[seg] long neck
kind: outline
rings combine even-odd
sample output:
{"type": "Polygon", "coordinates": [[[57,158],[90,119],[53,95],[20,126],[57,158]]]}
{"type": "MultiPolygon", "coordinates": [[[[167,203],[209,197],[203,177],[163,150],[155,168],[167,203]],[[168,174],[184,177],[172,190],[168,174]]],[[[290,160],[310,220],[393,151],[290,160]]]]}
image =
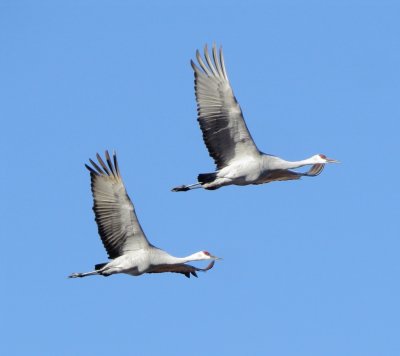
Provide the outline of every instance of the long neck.
{"type": "Polygon", "coordinates": [[[157,259],[159,263],[162,259],[162,263],[171,264],[186,263],[186,262],[203,260],[204,258],[200,256],[198,252],[188,256],[184,257],[176,257],[169,254],[164,251],[159,250],[163,252],[159,254],[157,259]]]}
{"type": "Polygon", "coordinates": [[[273,159],[268,162],[269,169],[293,169],[305,166],[306,165],[311,165],[316,163],[312,157],[303,160],[297,161],[287,161],[277,157],[273,157],[273,159]]]}
{"type": "Polygon", "coordinates": [[[170,256],[172,257],[179,262],[175,262],[178,263],[184,263],[193,261],[197,261],[204,260],[204,258],[198,255],[200,254],[197,253],[195,253],[185,257],[178,257],[170,256]]]}

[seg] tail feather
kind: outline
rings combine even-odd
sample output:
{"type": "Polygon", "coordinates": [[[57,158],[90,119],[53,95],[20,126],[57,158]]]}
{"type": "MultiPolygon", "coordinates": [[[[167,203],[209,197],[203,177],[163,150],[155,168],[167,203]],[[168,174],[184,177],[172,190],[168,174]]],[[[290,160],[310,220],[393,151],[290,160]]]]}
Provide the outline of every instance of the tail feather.
{"type": "Polygon", "coordinates": [[[202,184],[209,183],[213,182],[216,178],[217,177],[217,173],[213,172],[215,173],[203,173],[198,175],[198,182],[202,184]]]}
{"type": "Polygon", "coordinates": [[[95,268],[96,271],[101,269],[106,265],[108,264],[106,263],[99,263],[101,264],[97,264],[96,263],[95,268]]]}

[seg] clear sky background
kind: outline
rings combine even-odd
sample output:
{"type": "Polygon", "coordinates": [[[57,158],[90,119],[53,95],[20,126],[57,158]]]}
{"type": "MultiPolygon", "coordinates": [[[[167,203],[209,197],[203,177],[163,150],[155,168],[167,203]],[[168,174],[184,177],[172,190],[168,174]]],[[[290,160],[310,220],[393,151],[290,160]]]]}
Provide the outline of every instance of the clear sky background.
{"type": "Polygon", "coordinates": [[[0,223],[1,246],[0,353],[4,355],[166,355],[391,356],[400,354],[400,234],[399,221],[400,41],[400,3],[396,1],[183,1],[24,1],[4,0],[0,2],[0,148],[2,153],[0,223]],[[196,49],[214,41],[223,45],[229,78],[259,149],[293,161],[321,153],[341,161],[341,165],[329,165],[319,177],[260,186],[228,187],[216,191],[170,192],[171,187],[195,182],[198,173],[213,171],[214,165],[205,148],[196,119],[192,69],[189,63],[196,49]],[[100,277],[72,280],[65,277],[72,272],[91,270],[94,264],[107,261],[93,217],[89,178],[83,163],[106,149],[117,149],[122,174],[145,232],[152,243],[179,257],[204,249],[224,258],[210,271],[190,280],[175,274],[100,277]]]}

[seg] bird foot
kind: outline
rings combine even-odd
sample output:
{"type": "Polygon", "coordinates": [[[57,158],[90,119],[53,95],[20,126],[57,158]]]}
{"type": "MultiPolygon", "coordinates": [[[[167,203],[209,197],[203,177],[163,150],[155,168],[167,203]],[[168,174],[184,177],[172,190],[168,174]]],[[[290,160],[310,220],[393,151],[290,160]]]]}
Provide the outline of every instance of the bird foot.
{"type": "Polygon", "coordinates": [[[69,278],[76,278],[81,277],[81,273],[72,273],[72,274],[67,277],[69,278]]]}
{"type": "Polygon", "coordinates": [[[190,190],[190,188],[184,185],[176,187],[171,190],[173,192],[186,191],[190,190]]]}

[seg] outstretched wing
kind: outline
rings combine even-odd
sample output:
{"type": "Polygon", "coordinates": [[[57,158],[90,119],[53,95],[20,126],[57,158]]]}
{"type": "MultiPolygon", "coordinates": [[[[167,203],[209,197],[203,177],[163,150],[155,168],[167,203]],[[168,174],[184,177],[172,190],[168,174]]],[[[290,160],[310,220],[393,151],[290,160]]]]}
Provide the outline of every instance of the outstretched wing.
{"type": "Polygon", "coordinates": [[[227,166],[232,159],[242,156],[257,156],[260,154],[252,138],[244,120],[241,109],[234,95],[227,76],[222,49],[219,50],[219,57],[217,54],[217,50],[214,43],[212,50],[213,61],[210,57],[206,46],[204,47],[205,64],[198,50],[196,55],[200,68],[192,61],[191,62],[195,75],[195,91],[197,103],[198,117],[199,124],[203,134],[203,138],[211,157],[213,158],[218,169],[227,166]]]}
{"type": "Polygon", "coordinates": [[[320,174],[324,168],[325,164],[315,164],[306,172],[302,173],[289,170],[275,170],[269,171],[268,175],[264,177],[255,183],[253,184],[263,184],[275,181],[297,180],[304,176],[314,177],[320,174]]]}
{"type": "Polygon", "coordinates": [[[179,273],[184,274],[188,279],[192,275],[196,277],[198,277],[196,272],[199,271],[206,271],[210,269],[214,266],[215,261],[211,261],[209,265],[205,268],[198,268],[190,265],[184,264],[171,264],[173,265],[167,264],[155,265],[151,266],[149,270],[145,273],[161,273],[168,272],[179,273]]]}
{"type": "Polygon", "coordinates": [[[127,193],[121,177],[115,151],[113,157],[113,163],[107,150],[105,154],[107,165],[103,161],[99,154],[97,154],[98,166],[94,161],[90,160],[91,166],[85,165],[90,172],[91,180],[91,188],[94,201],[93,210],[95,214],[95,220],[98,226],[98,231],[104,246],[110,259],[116,258],[126,252],[148,247],[150,245],[142,229],[135,213],[134,207],[127,193]]]}
{"type": "Polygon", "coordinates": [[[325,166],[325,164],[314,164],[310,169],[310,170],[304,173],[303,172],[303,176],[318,176],[323,170],[325,166]]]}

